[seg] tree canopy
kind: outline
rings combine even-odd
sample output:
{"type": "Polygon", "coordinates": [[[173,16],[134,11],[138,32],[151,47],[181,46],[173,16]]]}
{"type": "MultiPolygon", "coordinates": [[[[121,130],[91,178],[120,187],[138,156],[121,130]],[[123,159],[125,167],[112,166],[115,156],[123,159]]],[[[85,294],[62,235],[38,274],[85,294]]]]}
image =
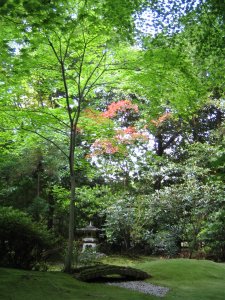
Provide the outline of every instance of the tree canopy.
{"type": "Polygon", "coordinates": [[[224,247],[219,226],[223,214],[224,154],[223,146],[224,142],[224,1],[205,0],[193,1],[155,0],[147,1],[141,0],[129,1],[113,0],[93,1],[83,0],[17,1],[5,0],[0,3],[0,23],[2,29],[0,35],[1,54],[0,59],[0,141],[1,157],[0,161],[1,187],[0,202],[2,206],[12,206],[25,212],[68,240],[65,270],[71,270],[75,229],[91,219],[101,226],[105,226],[108,243],[118,247],[146,247],[153,252],[160,252],[160,247],[173,256],[179,252],[181,241],[188,241],[191,254],[207,241],[211,252],[219,258],[224,258],[224,247]],[[212,238],[212,231],[218,234],[219,246],[212,238]]]}

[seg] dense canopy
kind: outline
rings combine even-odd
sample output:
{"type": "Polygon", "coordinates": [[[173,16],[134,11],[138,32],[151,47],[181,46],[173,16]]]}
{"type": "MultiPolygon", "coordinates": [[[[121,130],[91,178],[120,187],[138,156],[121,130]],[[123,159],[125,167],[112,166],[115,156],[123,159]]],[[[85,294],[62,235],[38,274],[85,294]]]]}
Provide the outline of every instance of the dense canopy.
{"type": "Polygon", "coordinates": [[[109,251],[130,250],[149,254],[154,253],[172,256],[178,255],[184,250],[181,245],[186,245],[190,257],[200,252],[217,260],[225,259],[224,228],[224,170],[225,166],[224,135],[225,90],[224,70],[225,0],[174,1],[148,0],[123,1],[119,0],[48,0],[16,1],[6,0],[0,2],[0,50],[0,206],[23,211],[34,221],[41,223],[63,241],[67,241],[65,270],[70,271],[72,264],[76,229],[91,221],[106,231],[101,245],[109,251]]]}

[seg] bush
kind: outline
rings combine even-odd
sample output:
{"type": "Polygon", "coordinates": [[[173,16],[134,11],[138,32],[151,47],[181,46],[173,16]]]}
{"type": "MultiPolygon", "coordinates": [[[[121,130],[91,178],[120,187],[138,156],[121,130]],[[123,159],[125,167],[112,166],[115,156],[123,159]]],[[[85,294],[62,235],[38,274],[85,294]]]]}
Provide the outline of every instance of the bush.
{"type": "Polygon", "coordinates": [[[97,252],[97,248],[86,248],[85,251],[82,251],[81,246],[79,242],[74,242],[73,253],[73,267],[76,268],[80,267],[81,266],[87,266],[99,264],[101,259],[105,256],[104,254],[97,252]]]}
{"type": "Polygon", "coordinates": [[[225,241],[224,237],[225,227],[225,210],[223,209],[222,209],[217,212],[211,215],[208,220],[208,223],[206,223],[205,227],[201,232],[199,236],[203,242],[205,251],[206,251],[207,258],[211,258],[217,261],[225,261],[225,241]]]}
{"type": "Polygon", "coordinates": [[[169,257],[176,257],[180,250],[178,246],[177,237],[173,232],[169,231],[161,231],[157,233],[156,233],[154,237],[152,242],[153,246],[153,253],[159,255],[165,255],[169,257]]]}
{"type": "Polygon", "coordinates": [[[53,245],[53,236],[40,224],[33,222],[29,216],[22,212],[18,210],[14,209],[10,207],[1,207],[0,210],[0,265],[3,266],[27,269],[31,269],[35,267],[35,265],[40,263],[43,259],[42,255],[45,250],[50,249],[53,245]]]}
{"type": "Polygon", "coordinates": [[[118,251],[119,247],[122,250],[128,251],[132,249],[145,246],[150,234],[152,222],[151,218],[146,217],[146,213],[145,200],[141,197],[135,197],[125,194],[124,194],[122,199],[117,200],[114,204],[108,207],[106,211],[105,233],[107,238],[107,242],[116,247],[118,251]],[[142,216],[140,216],[140,212],[142,212],[142,216]]]}

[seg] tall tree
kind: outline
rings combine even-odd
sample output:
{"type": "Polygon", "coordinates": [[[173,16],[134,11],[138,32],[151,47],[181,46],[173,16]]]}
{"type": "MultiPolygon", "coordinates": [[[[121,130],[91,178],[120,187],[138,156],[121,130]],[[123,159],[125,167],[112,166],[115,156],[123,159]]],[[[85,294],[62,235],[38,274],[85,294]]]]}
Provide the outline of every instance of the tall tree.
{"type": "MultiPolygon", "coordinates": [[[[75,175],[76,166],[75,155],[78,143],[79,129],[78,125],[81,113],[84,109],[91,105],[89,95],[97,86],[109,84],[109,72],[111,77],[110,81],[114,83],[113,74],[119,71],[120,65],[113,59],[115,48],[120,41],[128,42],[133,40],[133,14],[141,5],[143,1],[114,1],[108,0],[100,1],[78,1],[74,0],[66,1],[61,1],[50,1],[45,4],[41,1],[26,1],[18,2],[16,6],[9,1],[5,1],[1,8],[3,22],[10,20],[13,27],[7,28],[15,30],[16,26],[20,28],[21,34],[10,37],[4,44],[12,49],[12,55],[8,55],[9,62],[6,68],[13,78],[7,81],[7,87],[4,91],[4,95],[11,103],[12,114],[8,113],[8,116],[13,116],[17,111],[16,123],[22,130],[35,133],[56,145],[67,158],[69,162],[71,191],[68,246],[65,264],[65,270],[69,272],[71,268],[74,233],[74,221],[76,196],[75,175]],[[68,151],[55,141],[55,134],[63,130],[68,139],[68,151]]],[[[6,76],[3,80],[6,83],[6,76]]]]}

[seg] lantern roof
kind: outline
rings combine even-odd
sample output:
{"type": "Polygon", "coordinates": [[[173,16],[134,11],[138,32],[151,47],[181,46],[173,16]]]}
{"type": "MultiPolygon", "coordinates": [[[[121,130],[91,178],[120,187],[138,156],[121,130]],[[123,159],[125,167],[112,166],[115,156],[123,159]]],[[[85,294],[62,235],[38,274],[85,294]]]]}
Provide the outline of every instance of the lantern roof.
{"type": "Polygon", "coordinates": [[[88,232],[99,231],[100,229],[92,225],[92,222],[90,221],[89,225],[88,225],[85,227],[78,230],[80,231],[84,231],[88,232]]]}

